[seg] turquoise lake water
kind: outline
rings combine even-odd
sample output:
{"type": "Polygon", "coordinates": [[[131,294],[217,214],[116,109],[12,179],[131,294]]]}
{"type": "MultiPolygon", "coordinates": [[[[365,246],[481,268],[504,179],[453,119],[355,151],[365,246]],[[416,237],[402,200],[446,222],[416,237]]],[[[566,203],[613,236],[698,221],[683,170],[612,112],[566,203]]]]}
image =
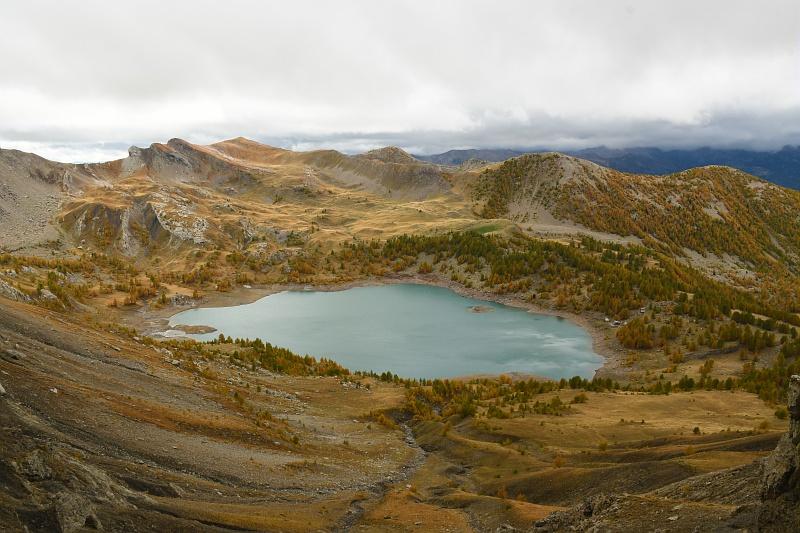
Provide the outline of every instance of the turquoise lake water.
{"type": "Polygon", "coordinates": [[[555,378],[578,376],[589,377],[602,365],[602,358],[593,352],[589,334],[574,323],[557,317],[537,314],[491,302],[462,297],[449,289],[415,284],[395,284],[379,286],[359,287],[335,292],[289,291],[270,295],[250,304],[228,307],[193,309],[182,312],[170,318],[170,325],[207,325],[218,329],[215,333],[190,336],[197,339],[212,339],[223,333],[234,338],[259,338],[274,345],[285,347],[299,354],[330,358],[352,370],[390,371],[404,377],[430,378],[520,372],[555,378]],[[481,306],[490,312],[473,312],[472,306],[481,306]]]}

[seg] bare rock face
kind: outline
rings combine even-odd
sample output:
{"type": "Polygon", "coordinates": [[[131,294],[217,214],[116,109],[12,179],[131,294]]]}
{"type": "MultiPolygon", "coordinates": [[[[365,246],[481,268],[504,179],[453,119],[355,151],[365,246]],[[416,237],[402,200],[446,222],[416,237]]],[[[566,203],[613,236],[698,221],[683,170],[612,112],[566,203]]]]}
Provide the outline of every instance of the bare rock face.
{"type": "Polygon", "coordinates": [[[93,529],[102,529],[100,522],[94,512],[94,508],[90,500],[86,497],[77,493],[67,492],[63,492],[56,497],[53,506],[53,512],[55,516],[57,526],[57,530],[63,533],[70,533],[84,528],[93,529]]]}
{"type": "Polygon", "coordinates": [[[532,531],[539,532],[572,531],[605,531],[608,523],[614,523],[614,514],[619,511],[625,499],[619,496],[602,493],[586,498],[584,502],[566,510],[553,513],[535,523],[532,531]]]}
{"type": "Polygon", "coordinates": [[[25,302],[30,302],[30,297],[20,291],[16,288],[2,280],[0,280],[0,295],[2,295],[13,300],[25,302]]]}
{"type": "Polygon", "coordinates": [[[32,452],[20,462],[17,469],[19,473],[23,475],[28,479],[34,481],[41,481],[51,479],[53,475],[52,470],[48,464],[48,457],[38,449],[32,452]]]}
{"type": "Polygon", "coordinates": [[[768,532],[798,531],[800,524],[800,376],[795,375],[790,378],[787,396],[790,419],[789,429],[783,436],[773,452],[764,460],[761,481],[761,503],[755,508],[749,523],[744,523],[747,529],[768,532]]]}
{"type": "Polygon", "coordinates": [[[762,499],[767,500],[774,499],[782,495],[789,494],[800,498],[800,375],[793,375],[790,379],[788,394],[788,410],[790,414],[790,425],[787,433],[783,436],[775,450],[765,461],[763,474],[762,499]]]}

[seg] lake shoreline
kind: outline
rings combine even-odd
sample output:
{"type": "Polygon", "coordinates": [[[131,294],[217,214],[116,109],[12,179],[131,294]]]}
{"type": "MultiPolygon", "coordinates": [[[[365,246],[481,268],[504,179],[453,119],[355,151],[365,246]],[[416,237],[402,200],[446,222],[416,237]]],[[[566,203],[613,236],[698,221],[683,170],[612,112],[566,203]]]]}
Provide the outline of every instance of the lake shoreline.
{"type": "Polygon", "coordinates": [[[308,289],[320,292],[330,292],[341,291],[359,287],[380,286],[406,283],[446,288],[461,296],[500,304],[538,314],[555,317],[569,321],[581,327],[591,338],[593,352],[603,359],[603,364],[593,373],[597,377],[617,377],[624,373],[622,366],[622,352],[612,346],[607,332],[614,332],[609,328],[602,328],[605,323],[602,316],[593,317],[548,307],[511,295],[499,295],[484,290],[466,287],[450,280],[441,278],[434,274],[421,275],[417,274],[387,276],[330,284],[303,284],[289,283],[285,284],[257,285],[250,288],[238,287],[228,292],[207,294],[197,303],[177,308],[173,306],[157,309],[142,310],[130,318],[149,335],[155,335],[169,329],[170,319],[177,314],[190,309],[224,307],[232,307],[248,304],[270,295],[288,291],[302,291],[308,289]]]}

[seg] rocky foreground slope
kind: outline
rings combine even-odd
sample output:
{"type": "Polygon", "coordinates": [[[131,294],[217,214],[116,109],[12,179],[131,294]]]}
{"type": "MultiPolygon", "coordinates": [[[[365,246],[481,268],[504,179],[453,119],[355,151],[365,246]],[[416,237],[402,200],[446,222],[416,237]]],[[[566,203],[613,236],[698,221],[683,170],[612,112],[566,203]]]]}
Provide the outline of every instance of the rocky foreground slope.
{"type": "Polygon", "coordinates": [[[635,530],[706,531],[737,529],[790,532],[798,520],[798,377],[792,384],[789,432],[747,430],[754,418],[766,416],[759,400],[745,393],[713,392],[659,396],[591,393],[564,416],[536,415],[507,419],[449,417],[414,424],[413,436],[400,425],[405,387],[372,379],[283,375],[233,363],[233,345],[216,353],[178,344],[161,345],[109,326],[79,323],[62,314],[3,300],[0,320],[0,529],[11,531],[244,531],[415,531],[574,530],[631,531],[635,530]],[[617,435],[619,442],[598,450],[591,445],[594,433],[617,435]],[[703,435],[678,435],[686,420],[703,426],[703,435]],[[733,469],[717,471],[724,464],[737,464],[733,469]],[[777,444],[767,459],[757,459],[777,444]]]}
{"type": "Polygon", "coordinates": [[[392,431],[364,417],[374,408],[397,405],[402,397],[401,389],[385,388],[363,389],[336,378],[298,378],[232,368],[212,361],[194,363],[177,352],[139,339],[82,325],[63,316],[0,298],[0,531],[216,531],[231,530],[284,531],[343,530],[363,513],[362,507],[382,495],[388,483],[401,483],[418,465],[423,452],[400,431],[392,431]]]}
{"type": "Polygon", "coordinates": [[[564,418],[541,415],[521,419],[476,421],[457,417],[415,424],[413,436],[371,412],[400,413],[405,388],[372,380],[370,389],[340,378],[294,377],[227,364],[226,359],[167,347],[97,325],[81,325],[63,315],[4,300],[0,312],[0,528],[11,531],[177,531],[194,530],[317,531],[362,530],[487,531],[512,529],[546,531],[722,530],[791,531],[798,519],[799,378],[794,378],[790,395],[791,427],[774,448],[780,433],[743,431],[760,405],[758,399],[728,392],[660,397],[589,393],[587,406],[575,405],[564,418]],[[682,423],[671,414],[682,406],[684,417],[700,423],[709,434],[670,437],[669,425],[682,423]],[[581,443],[587,431],[616,432],[621,442],[598,452],[581,443]],[[628,409],[649,419],[615,424],[613,416],[632,417],[628,409]],[[665,404],[664,413],[643,407],[642,401],[665,404]],[[712,471],[726,462],[740,465],[728,470],[712,471]],[[634,435],[666,435],[638,442],[634,435]],[[685,402],[702,402],[697,413],[685,402]],[[765,459],[748,459],[775,448],[765,459]],[[548,515],[578,501],[578,507],[548,515]],[[609,412],[611,420],[601,421],[601,412],[609,412]]]}

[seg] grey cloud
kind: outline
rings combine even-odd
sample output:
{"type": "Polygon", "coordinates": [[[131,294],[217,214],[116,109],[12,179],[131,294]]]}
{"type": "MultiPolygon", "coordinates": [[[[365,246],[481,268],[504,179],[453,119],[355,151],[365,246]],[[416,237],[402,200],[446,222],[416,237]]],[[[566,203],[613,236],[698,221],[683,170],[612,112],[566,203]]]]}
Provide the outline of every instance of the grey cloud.
{"type": "Polygon", "coordinates": [[[415,153],[426,154],[443,152],[450,149],[479,147],[545,150],[571,150],[603,145],[614,148],[641,146],[656,146],[664,148],[691,148],[701,146],[771,150],[786,144],[800,144],[800,109],[775,114],[745,115],[735,112],[721,113],[708,117],[702,125],[682,125],[664,121],[611,121],[588,124],[578,121],[570,121],[541,115],[524,122],[487,122],[471,130],[457,132],[441,130],[428,131],[360,133],[341,133],[313,138],[294,138],[266,137],[260,139],[265,142],[286,147],[300,149],[336,148],[348,152],[356,152],[387,145],[397,145],[415,153]]]}
{"type": "Polygon", "coordinates": [[[141,145],[178,136],[202,143],[242,135],[289,148],[336,147],[349,152],[391,143],[425,154],[457,147],[577,148],[597,145],[686,147],[702,145],[771,148],[800,141],[800,3],[793,0],[758,2],[735,0],[654,2],[571,0],[547,1],[366,1],[321,2],[188,1],[120,3],[95,0],[80,2],[33,0],[5,5],[0,27],[0,146],[33,146],[75,160],[119,153],[118,146],[141,145]]]}

